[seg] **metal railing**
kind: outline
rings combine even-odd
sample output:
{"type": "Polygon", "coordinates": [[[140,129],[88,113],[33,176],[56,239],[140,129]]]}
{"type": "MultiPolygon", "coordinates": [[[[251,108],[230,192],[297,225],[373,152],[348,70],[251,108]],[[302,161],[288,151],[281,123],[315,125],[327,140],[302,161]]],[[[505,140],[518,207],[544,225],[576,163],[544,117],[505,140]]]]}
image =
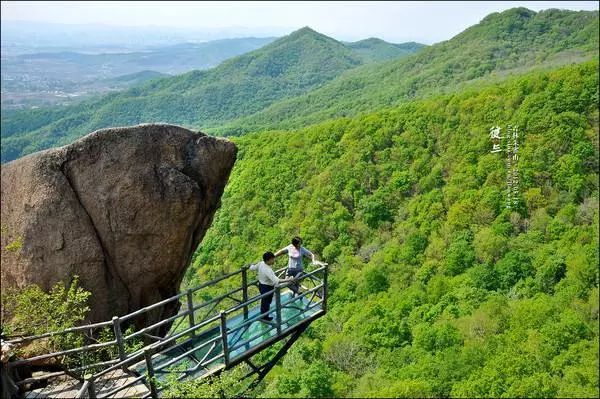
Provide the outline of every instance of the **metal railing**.
{"type": "MultiPolygon", "coordinates": [[[[83,334],[86,340],[95,340],[100,329],[104,330],[105,339],[110,328],[110,340],[16,360],[8,363],[8,368],[34,364],[42,360],[60,358],[66,366],[63,372],[84,383],[76,397],[97,397],[98,381],[109,373],[119,369],[132,376],[126,384],[119,386],[108,392],[103,392],[102,397],[108,397],[143,381],[149,388],[152,398],[162,389],[156,385],[155,375],[162,373],[176,372],[181,374],[180,379],[201,369],[205,370],[204,376],[239,363],[245,356],[249,356],[264,348],[302,323],[309,322],[326,312],[328,264],[318,263],[316,268],[294,280],[305,290],[301,294],[283,302],[280,294],[292,284],[287,282],[264,294],[258,293],[258,280],[248,280],[248,265],[169,298],[120,317],[116,316],[110,321],[75,327],[64,330],[9,340],[10,344],[21,345],[69,334],[83,334]],[[250,345],[261,337],[256,335],[241,341],[244,333],[251,324],[269,313],[250,315],[250,310],[259,304],[261,298],[274,293],[275,317],[268,330],[260,331],[262,335],[275,331],[274,335],[265,341],[250,345]],[[184,309],[176,314],[133,331],[129,328],[150,312],[159,310],[164,306],[172,306],[177,301],[184,309]],[[158,364],[157,359],[176,348],[187,348],[198,335],[208,331],[218,332],[215,337],[190,348],[165,363],[158,364]],[[191,368],[173,371],[170,367],[179,360],[210,345],[204,357],[191,368]],[[135,375],[129,368],[134,365],[145,361],[146,375],[135,375]],[[298,313],[293,317],[284,320],[281,313],[284,308],[294,308],[298,313]],[[155,330],[170,325],[169,333],[163,337],[155,335],[155,330]],[[200,290],[210,288],[217,293],[225,289],[225,293],[211,297],[200,290]],[[227,322],[237,317],[244,321],[230,330],[227,322]],[[296,316],[307,314],[317,308],[317,315],[304,318],[296,316]],[[219,283],[230,287],[218,287],[219,283]]],[[[36,377],[42,379],[62,374],[55,372],[36,377]]],[[[281,277],[288,268],[281,268],[275,272],[281,277]]]]}

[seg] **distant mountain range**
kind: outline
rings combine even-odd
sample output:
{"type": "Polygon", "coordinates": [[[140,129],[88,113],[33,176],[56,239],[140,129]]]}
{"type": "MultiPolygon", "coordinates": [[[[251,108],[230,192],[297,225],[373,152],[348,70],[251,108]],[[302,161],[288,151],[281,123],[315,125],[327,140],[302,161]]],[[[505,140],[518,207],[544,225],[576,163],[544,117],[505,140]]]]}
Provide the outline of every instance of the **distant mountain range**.
{"type": "Polygon", "coordinates": [[[218,28],[201,28],[201,19],[198,27],[130,26],[120,26],[100,24],[67,24],[26,21],[3,21],[1,26],[2,38],[2,55],[14,55],[30,53],[68,51],[95,54],[111,52],[132,52],[146,50],[150,47],[163,47],[185,42],[192,42],[197,43],[232,38],[281,36],[293,30],[293,28],[273,27],[266,27],[254,28],[239,26],[233,26],[218,28]]]}
{"type": "Polygon", "coordinates": [[[61,78],[61,68],[75,67],[79,68],[78,75],[70,78],[74,80],[110,77],[136,72],[142,69],[153,70],[161,73],[172,74],[186,72],[192,69],[205,69],[213,67],[226,59],[261,47],[275,40],[275,38],[241,38],[219,40],[202,43],[182,43],[174,45],[161,47],[154,47],[141,51],[122,53],[89,54],[74,52],[46,52],[4,57],[2,68],[4,73],[18,68],[21,73],[29,72],[35,68],[37,63],[56,65],[55,69],[45,71],[49,78],[61,78]]]}
{"type": "Polygon", "coordinates": [[[2,72],[2,108],[23,108],[29,106],[51,105],[62,102],[60,94],[73,95],[83,97],[112,90],[120,90],[142,82],[139,75],[135,82],[127,79],[113,79],[122,75],[129,75],[146,71],[154,71],[154,77],[165,75],[173,75],[197,69],[208,69],[231,57],[257,49],[275,40],[275,38],[242,38],[218,40],[202,43],[181,43],[176,45],[148,48],[143,51],[91,54],[69,51],[36,53],[15,55],[3,55],[1,68],[2,72]]]}
{"type": "MultiPolygon", "coordinates": [[[[23,138],[34,130],[39,130],[31,144],[39,149],[55,143],[54,132],[63,131],[60,135],[64,140],[105,126],[133,124],[149,120],[174,122],[187,125],[216,126],[231,120],[258,112],[277,101],[306,93],[339,76],[344,72],[378,59],[407,56],[423,46],[412,43],[404,45],[391,44],[381,41],[367,41],[359,44],[360,51],[353,49],[354,43],[344,44],[306,27],[261,48],[225,61],[215,68],[203,71],[197,70],[174,77],[155,80],[120,93],[113,93],[100,99],[90,100],[73,106],[7,113],[2,120],[3,154],[8,154],[6,160],[13,159],[10,141],[24,143],[23,138]]],[[[100,55],[78,58],[96,61],[100,55]]],[[[137,59],[128,55],[122,55],[123,59],[137,59]]]]}
{"type": "MultiPolygon", "coordinates": [[[[3,46],[2,65],[2,110],[15,109],[24,109],[36,106],[69,105],[91,96],[109,91],[122,90],[143,82],[151,76],[147,73],[135,80],[123,79],[113,79],[123,75],[130,75],[145,71],[155,71],[153,78],[163,75],[175,75],[191,71],[208,69],[216,66],[226,59],[258,49],[276,40],[272,37],[258,38],[242,38],[217,40],[201,43],[180,43],[168,46],[150,46],[134,52],[108,48],[97,54],[92,47],[89,51],[49,51],[20,54],[13,54],[3,46]]],[[[424,45],[416,43],[395,44],[372,38],[360,42],[344,44],[359,54],[362,61],[366,63],[401,57],[416,51],[424,45]]]]}
{"type": "Polygon", "coordinates": [[[259,113],[213,130],[214,134],[229,135],[270,128],[283,129],[299,127],[332,118],[372,111],[424,95],[454,90],[470,83],[480,84],[482,80],[501,80],[512,74],[517,75],[538,68],[550,68],[566,64],[578,63],[598,56],[599,38],[599,22],[598,11],[571,11],[551,9],[537,13],[523,8],[516,8],[500,13],[494,13],[451,39],[425,48],[410,57],[400,58],[383,63],[364,66],[350,71],[320,88],[304,95],[276,103],[259,113]]]}
{"type": "Polygon", "coordinates": [[[550,10],[537,13],[521,8],[489,15],[478,24],[445,42],[422,48],[416,44],[394,45],[374,39],[345,44],[305,27],[259,49],[233,58],[210,70],[190,72],[179,76],[154,80],[128,90],[72,106],[10,113],[2,116],[2,162],[7,161],[31,152],[68,142],[99,128],[148,122],[165,122],[178,124],[222,135],[242,134],[251,131],[299,127],[328,119],[388,107],[418,96],[453,90],[466,84],[503,78],[509,74],[521,74],[536,68],[546,68],[598,57],[598,12],[581,12],[550,10]],[[373,62],[387,58],[394,53],[400,57],[381,62],[373,62]],[[402,57],[396,49],[407,52],[402,57]]]}

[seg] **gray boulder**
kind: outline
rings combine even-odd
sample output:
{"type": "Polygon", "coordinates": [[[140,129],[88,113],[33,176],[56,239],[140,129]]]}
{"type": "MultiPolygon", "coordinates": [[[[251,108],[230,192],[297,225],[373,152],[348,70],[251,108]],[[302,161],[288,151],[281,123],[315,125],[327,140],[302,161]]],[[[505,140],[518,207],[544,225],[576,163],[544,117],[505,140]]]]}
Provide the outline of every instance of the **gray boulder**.
{"type": "MultiPolygon", "coordinates": [[[[21,287],[34,283],[47,290],[58,281],[68,283],[74,275],[79,275],[81,286],[92,292],[90,321],[108,320],[115,315],[123,315],[176,294],[192,255],[211,223],[235,160],[237,149],[232,142],[170,125],[141,125],[132,127],[104,129],[92,133],[67,146],[35,153],[2,166],[1,185],[2,256],[1,263],[2,287],[21,287]],[[14,242],[22,242],[20,248],[6,250],[14,242]]],[[[153,314],[144,323],[173,314],[178,309],[176,304],[153,314]]]]}

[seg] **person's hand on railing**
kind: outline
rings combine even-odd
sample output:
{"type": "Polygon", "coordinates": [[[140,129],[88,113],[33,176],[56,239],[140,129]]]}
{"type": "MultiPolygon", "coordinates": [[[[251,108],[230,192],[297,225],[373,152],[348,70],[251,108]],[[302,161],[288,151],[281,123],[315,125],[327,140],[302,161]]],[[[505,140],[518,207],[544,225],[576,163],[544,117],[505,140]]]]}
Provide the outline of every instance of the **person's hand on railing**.
{"type": "Polygon", "coordinates": [[[290,283],[294,281],[297,278],[289,276],[288,277],[282,278],[279,279],[279,283],[275,285],[278,287],[283,288],[284,288],[288,287],[290,283]]]}
{"type": "Polygon", "coordinates": [[[327,266],[328,264],[324,262],[319,261],[315,259],[313,259],[312,264],[319,266],[327,266]]]}

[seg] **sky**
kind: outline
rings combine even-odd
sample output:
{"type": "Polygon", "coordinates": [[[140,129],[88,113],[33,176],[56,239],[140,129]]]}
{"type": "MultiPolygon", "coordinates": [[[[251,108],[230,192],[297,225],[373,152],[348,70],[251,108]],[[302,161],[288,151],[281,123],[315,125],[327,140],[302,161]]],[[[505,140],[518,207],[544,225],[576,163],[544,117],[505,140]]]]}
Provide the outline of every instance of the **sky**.
{"type": "Polygon", "coordinates": [[[276,36],[284,35],[305,26],[336,39],[352,41],[373,37],[396,43],[415,41],[426,44],[447,40],[483,19],[486,15],[515,7],[525,7],[535,11],[551,8],[578,10],[598,10],[598,1],[481,1],[477,2],[399,1],[321,1],[317,2],[297,1],[238,2],[210,1],[131,2],[127,1],[1,1],[1,21],[33,21],[72,24],[101,24],[123,26],[157,26],[187,28],[208,28],[245,27],[276,36]]]}

